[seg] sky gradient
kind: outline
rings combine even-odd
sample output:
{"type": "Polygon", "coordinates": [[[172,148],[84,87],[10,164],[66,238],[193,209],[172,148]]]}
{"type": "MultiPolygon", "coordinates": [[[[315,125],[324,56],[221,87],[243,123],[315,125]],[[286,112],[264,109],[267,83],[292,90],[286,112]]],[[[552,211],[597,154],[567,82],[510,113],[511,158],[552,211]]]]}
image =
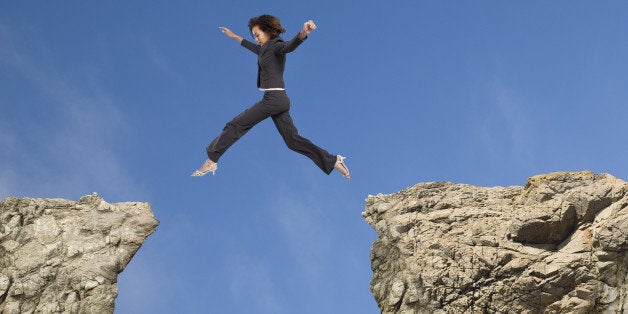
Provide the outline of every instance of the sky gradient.
{"type": "Polygon", "coordinates": [[[369,289],[371,275],[369,253],[376,234],[361,217],[368,194],[392,193],[421,182],[446,181],[484,186],[523,185],[531,175],[551,172],[590,170],[627,180],[628,88],[628,1],[550,1],[323,1],[161,1],[99,2],[1,1],[0,11],[0,200],[10,196],[72,199],[97,192],[108,202],[137,201],[150,202],[160,225],[119,277],[116,313],[379,313],[369,289]],[[291,114],[301,134],[332,153],[346,155],[352,179],[349,184],[336,171],[327,177],[308,159],[287,149],[270,119],[256,126],[224,155],[215,176],[192,178],[188,175],[206,159],[205,148],[231,118],[262,98],[256,87],[256,56],[219,31],[221,25],[250,40],[248,18],[267,13],[279,16],[290,40],[310,18],[319,26],[287,59],[285,82],[292,106],[291,114]]]}

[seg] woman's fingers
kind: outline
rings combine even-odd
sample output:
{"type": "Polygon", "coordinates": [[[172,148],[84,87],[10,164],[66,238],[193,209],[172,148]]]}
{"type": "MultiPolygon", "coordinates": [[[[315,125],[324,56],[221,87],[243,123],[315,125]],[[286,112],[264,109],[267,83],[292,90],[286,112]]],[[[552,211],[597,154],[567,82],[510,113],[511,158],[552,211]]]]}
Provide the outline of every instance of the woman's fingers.
{"type": "Polygon", "coordinates": [[[231,32],[232,34],[231,30],[226,27],[219,27],[219,28],[224,34],[229,35],[231,32]]]}

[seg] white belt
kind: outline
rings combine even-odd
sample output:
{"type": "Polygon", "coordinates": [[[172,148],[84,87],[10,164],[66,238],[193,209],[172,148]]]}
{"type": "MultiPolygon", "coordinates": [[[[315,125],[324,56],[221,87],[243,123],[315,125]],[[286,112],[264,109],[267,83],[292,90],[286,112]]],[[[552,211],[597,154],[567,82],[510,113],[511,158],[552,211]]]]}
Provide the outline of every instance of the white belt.
{"type": "Polygon", "coordinates": [[[285,88],[259,88],[260,91],[285,91],[285,88]]]}

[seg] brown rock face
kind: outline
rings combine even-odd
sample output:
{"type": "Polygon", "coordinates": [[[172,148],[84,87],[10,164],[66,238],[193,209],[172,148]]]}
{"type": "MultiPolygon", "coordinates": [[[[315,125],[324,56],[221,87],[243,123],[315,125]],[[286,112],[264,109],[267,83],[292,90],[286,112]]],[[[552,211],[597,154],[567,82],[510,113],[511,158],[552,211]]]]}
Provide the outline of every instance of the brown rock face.
{"type": "Polygon", "coordinates": [[[117,296],[117,275],[124,269],[146,238],[154,232],[158,223],[147,203],[126,203],[108,204],[97,194],[82,197],[78,202],[60,199],[35,199],[10,197],[0,202],[0,313],[113,313],[114,301],[117,296]]]}
{"type": "Polygon", "coordinates": [[[371,258],[373,274],[371,290],[383,313],[628,313],[628,183],[607,174],[596,175],[590,172],[540,174],[531,178],[524,187],[498,187],[488,188],[445,182],[419,184],[394,194],[369,196],[366,201],[365,219],[377,232],[380,237],[373,243],[371,258]]]}

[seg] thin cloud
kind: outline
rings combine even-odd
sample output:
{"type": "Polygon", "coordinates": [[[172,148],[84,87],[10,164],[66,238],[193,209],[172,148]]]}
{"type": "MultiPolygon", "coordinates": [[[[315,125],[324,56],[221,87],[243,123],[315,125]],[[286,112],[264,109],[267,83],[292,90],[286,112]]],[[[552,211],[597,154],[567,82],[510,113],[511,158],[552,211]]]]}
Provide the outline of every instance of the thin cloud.
{"type": "Polygon", "coordinates": [[[231,259],[228,271],[230,279],[229,291],[234,299],[239,301],[246,300],[244,309],[251,310],[256,313],[285,313],[282,304],[285,304],[273,281],[274,277],[267,262],[259,259],[254,259],[244,254],[239,254],[231,259]]]}
{"type": "Polygon", "coordinates": [[[530,150],[529,128],[528,126],[527,115],[524,109],[524,105],[520,99],[516,98],[511,90],[498,86],[496,88],[496,99],[495,106],[500,116],[505,122],[505,129],[509,138],[510,138],[511,148],[515,154],[520,155],[528,159],[531,158],[532,154],[530,150]]]}
{"type": "Polygon", "coordinates": [[[270,210],[276,221],[292,256],[294,258],[296,267],[305,278],[303,280],[310,283],[311,287],[315,289],[319,280],[324,277],[321,273],[331,254],[332,239],[329,230],[325,226],[330,224],[325,222],[324,210],[319,206],[315,198],[304,197],[302,193],[296,193],[286,186],[280,184],[270,206],[270,210]]]}
{"type": "Polygon", "coordinates": [[[477,138],[483,149],[489,158],[496,158],[502,161],[506,160],[520,164],[528,164],[532,162],[534,158],[534,154],[533,127],[530,120],[530,113],[526,109],[526,105],[516,94],[513,90],[504,86],[500,81],[494,82],[489,94],[489,99],[486,103],[486,107],[481,109],[477,118],[476,131],[477,138]]]}
{"type": "Polygon", "coordinates": [[[165,55],[149,37],[145,37],[142,41],[142,45],[144,48],[149,61],[150,61],[154,68],[170,76],[174,76],[176,72],[173,68],[165,55]]]}
{"type": "MultiPolygon", "coordinates": [[[[6,25],[0,24],[0,65],[9,70],[4,72],[35,87],[32,93],[39,95],[43,102],[31,107],[46,108],[50,114],[3,124],[3,136],[0,140],[13,144],[11,151],[0,156],[0,161],[4,169],[0,174],[0,180],[13,182],[1,196],[16,194],[20,196],[75,197],[97,191],[102,195],[119,199],[138,198],[144,194],[137,186],[120,162],[115,148],[124,134],[130,127],[112,97],[98,85],[91,72],[69,69],[58,69],[53,65],[44,63],[33,55],[46,51],[46,47],[25,48],[18,38],[29,38],[13,32],[6,25]],[[13,169],[13,175],[6,169],[13,169]],[[73,74],[76,79],[69,79],[73,74]],[[19,168],[19,175],[14,171],[19,168]]],[[[4,98],[3,108],[11,100],[4,98]]]]}
{"type": "Polygon", "coordinates": [[[11,189],[9,186],[8,182],[5,182],[3,177],[0,177],[0,199],[3,199],[11,195],[10,194],[11,189]]]}

